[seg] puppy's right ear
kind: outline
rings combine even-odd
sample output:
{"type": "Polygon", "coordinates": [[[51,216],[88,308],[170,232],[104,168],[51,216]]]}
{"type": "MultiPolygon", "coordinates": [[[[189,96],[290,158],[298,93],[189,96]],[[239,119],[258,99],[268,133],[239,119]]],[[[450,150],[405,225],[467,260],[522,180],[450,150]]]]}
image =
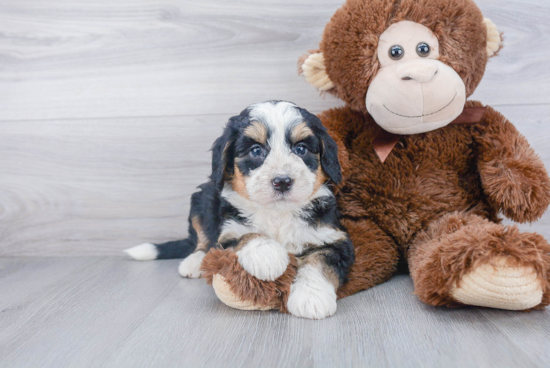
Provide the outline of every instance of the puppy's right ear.
{"type": "Polygon", "coordinates": [[[210,177],[212,182],[214,183],[217,189],[221,191],[223,189],[225,176],[232,173],[234,160],[232,148],[236,134],[233,128],[232,130],[232,121],[230,120],[224,130],[223,134],[214,143],[212,147],[212,172],[210,177]]]}

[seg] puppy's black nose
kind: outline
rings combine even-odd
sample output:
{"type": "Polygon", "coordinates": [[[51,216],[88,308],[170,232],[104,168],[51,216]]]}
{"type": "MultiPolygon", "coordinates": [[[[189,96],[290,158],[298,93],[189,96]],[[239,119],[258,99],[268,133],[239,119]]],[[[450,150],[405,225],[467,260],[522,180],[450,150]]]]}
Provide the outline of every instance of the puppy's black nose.
{"type": "Polygon", "coordinates": [[[283,193],[287,191],[291,188],[293,181],[289,176],[278,176],[273,179],[272,184],[274,189],[279,192],[283,193]]]}

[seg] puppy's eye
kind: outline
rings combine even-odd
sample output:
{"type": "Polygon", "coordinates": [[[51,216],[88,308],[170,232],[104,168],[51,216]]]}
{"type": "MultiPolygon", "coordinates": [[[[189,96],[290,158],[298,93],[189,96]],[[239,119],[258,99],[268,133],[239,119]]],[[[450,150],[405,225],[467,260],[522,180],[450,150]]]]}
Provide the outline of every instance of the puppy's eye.
{"type": "Polygon", "coordinates": [[[306,146],[302,144],[300,144],[295,147],[294,151],[297,155],[302,156],[306,154],[308,150],[306,146]]]}
{"type": "Polygon", "coordinates": [[[417,54],[422,57],[427,57],[430,53],[430,47],[427,43],[423,42],[422,42],[418,44],[416,48],[417,54]]]}
{"type": "Polygon", "coordinates": [[[249,153],[250,153],[251,156],[255,157],[259,157],[263,155],[264,151],[264,149],[260,146],[256,145],[252,147],[249,153]]]}
{"type": "Polygon", "coordinates": [[[389,54],[390,58],[394,60],[398,60],[402,58],[404,55],[404,48],[399,45],[393,45],[389,50],[389,54]]]}

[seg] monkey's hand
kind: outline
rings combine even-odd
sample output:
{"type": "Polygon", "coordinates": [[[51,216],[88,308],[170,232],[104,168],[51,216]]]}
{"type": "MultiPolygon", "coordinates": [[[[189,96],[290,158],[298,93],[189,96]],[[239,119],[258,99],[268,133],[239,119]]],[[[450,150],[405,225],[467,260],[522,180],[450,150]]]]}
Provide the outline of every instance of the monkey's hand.
{"type": "Polygon", "coordinates": [[[510,219],[521,223],[534,221],[541,217],[550,203],[550,180],[547,172],[540,158],[529,145],[527,141],[508,120],[489,106],[484,116],[485,124],[479,127],[478,147],[479,149],[478,166],[484,191],[492,205],[510,219]]]}

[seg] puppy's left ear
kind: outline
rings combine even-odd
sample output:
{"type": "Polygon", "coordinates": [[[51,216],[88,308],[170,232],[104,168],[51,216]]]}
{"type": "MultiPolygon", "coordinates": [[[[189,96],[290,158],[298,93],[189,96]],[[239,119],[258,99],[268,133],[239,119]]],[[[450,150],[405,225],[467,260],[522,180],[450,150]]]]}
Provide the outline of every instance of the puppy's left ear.
{"type": "Polygon", "coordinates": [[[320,141],[321,145],[320,158],[321,162],[321,166],[324,171],[333,182],[337,184],[341,183],[342,177],[341,168],[338,157],[338,146],[332,137],[327,132],[320,119],[316,116],[308,112],[307,110],[300,108],[301,115],[307,122],[310,128],[320,141]]]}
{"type": "Polygon", "coordinates": [[[232,127],[232,120],[230,120],[226,126],[222,135],[214,143],[211,150],[212,152],[212,172],[210,177],[212,182],[214,183],[217,189],[221,191],[223,188],[226,174],[232,171],[233,163],[234,160],[232,147],[236,133],[232,127]]]}
{"type": "Polygon", "coordinates": [[[341,168],[338,157],[338,147],[336,143],[332,137],[327,133],[325,128],[323,126],[322,133],[318,135],[321,140],[322,149],[321,154],[321,165],[324,171],[335,184],[339,184],[341,182],[342,178],[341,168]]]}

